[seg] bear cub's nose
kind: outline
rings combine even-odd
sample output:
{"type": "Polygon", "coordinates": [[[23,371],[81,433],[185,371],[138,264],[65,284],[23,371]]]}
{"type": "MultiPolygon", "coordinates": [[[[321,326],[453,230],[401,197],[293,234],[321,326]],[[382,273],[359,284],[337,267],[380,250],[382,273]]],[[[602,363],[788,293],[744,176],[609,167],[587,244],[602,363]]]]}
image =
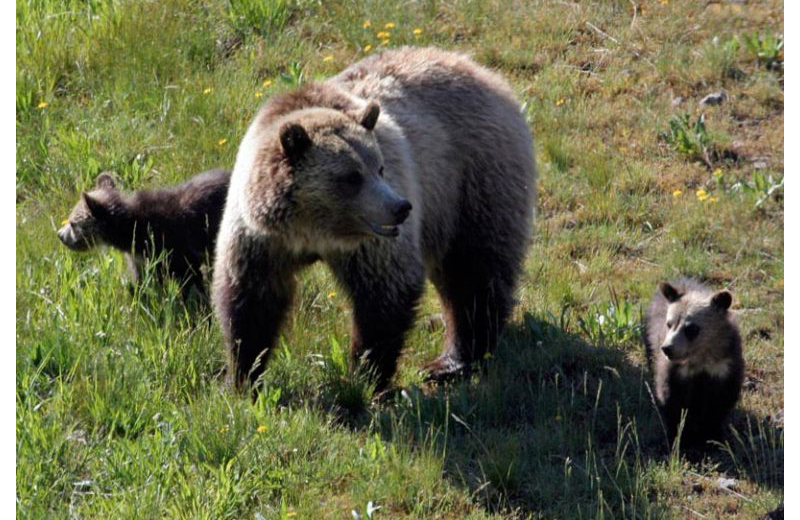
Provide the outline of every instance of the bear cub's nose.
{"type": "Polygon", "coordinates": [[[396,220],[397,224],[399,224],[405,221],[409,215],[412,209],[412,205],[408,200],[404,200],[395,207],[393,211],[393,215],[396,220]]]}

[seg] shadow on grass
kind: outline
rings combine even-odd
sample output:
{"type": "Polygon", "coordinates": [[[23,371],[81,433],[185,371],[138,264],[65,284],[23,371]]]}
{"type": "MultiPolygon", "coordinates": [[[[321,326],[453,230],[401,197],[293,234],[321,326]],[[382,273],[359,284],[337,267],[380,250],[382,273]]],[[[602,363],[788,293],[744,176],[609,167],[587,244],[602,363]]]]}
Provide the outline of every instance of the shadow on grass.
{"type": "MultiPolygon", "coordinates": [[[[680,479],[681,459],[669,456],[666,434],[649,393],[647,372],[631,362],[625,349],[594,346],[561,327],[526,313],[522,322],[508,326],[502,345],[482,375],[444,387],[428,387],[403,390],[372,417],[383,440],[413,449],[431,449],[443,456],[445,476],[454,484],[466,488],[491,511],[562,518],[581,516],[623,518],[670,517],[670,511],[655,499],[660,487],[674,478],[680,479]]],[[[729,435],[723,448],[711,450],[706,461],[718,465],[718,471],[775,488],[783,488],[782,433],[762,420],[738,410],[732,422],[738,433],[729,435]]]]}

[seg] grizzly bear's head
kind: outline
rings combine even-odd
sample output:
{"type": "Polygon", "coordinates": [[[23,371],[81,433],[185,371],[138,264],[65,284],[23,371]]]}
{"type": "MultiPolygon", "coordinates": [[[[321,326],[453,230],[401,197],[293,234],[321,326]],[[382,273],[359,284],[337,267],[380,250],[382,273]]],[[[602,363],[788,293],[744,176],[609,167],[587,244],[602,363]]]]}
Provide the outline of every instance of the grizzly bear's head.
{"type": "Polygon", "coordinates": [[[732,296],[729,291],[723,290],[712,294],[696,291],[684,291],[668,283],[661,283],[660,292],[668,303],[664,326],[666,330],[663,343],[660,347],[664,355],[674,364],[700,363],[710,360],[718,360],[728,354],[719,350],[727,347],[727,343],[721,340],[729,336],[730,326],[729,308],[732,302],[732,296]]]}
{"type": "Polygon", "coordinates": [[[291,244],[309,252],[318,252],[333,247],[339,249],[353,247],[369,236],[392,238],[399,235],[398,226],[405,221],[411,210],[411,203],[396,192],[385,180],[384,161],[374,131],[380,112],[378,104],[372,101],[356,113],[324,108],[308,108],[292,112],[271,123],[258,137],[259,149],[253,158],[244,192],[245,222],[262,232],[281,236],[291,244]]]}

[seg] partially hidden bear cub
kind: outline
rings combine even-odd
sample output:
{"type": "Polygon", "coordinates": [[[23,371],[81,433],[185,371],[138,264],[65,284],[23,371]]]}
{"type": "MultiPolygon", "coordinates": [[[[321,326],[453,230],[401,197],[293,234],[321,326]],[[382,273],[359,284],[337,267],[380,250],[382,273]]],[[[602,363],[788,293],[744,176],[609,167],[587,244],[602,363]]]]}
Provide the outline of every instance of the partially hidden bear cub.
{"type": "Polygon", "coordinates": [[[457,375],[494,348],[514,303],[513,293],[531,237],[536,195],[536,175],[532,138],[520,106],[506,80],[462,55],[429,48],[402,48],[364,59],[323,83],[313,83],[271,99],[256,116],[240,145],[216,250],[212,298],[230,356],[230,374],[239,388],[258,379],[292,302],[297,271],[316,260],[325,261],[353,305],[351,357],[373,371],[380,389],[392,379],[427,276],[437,288],[443,305],[447,330],[443,353],[425,369],[435,380],[457,375]]]}
{"type": "Polygon", "coordinates": [[[83,194],[58,234],[63,244],[74,251],[87,251],[96,246],[105,245],[124,252],[134,282],[139,280],[144,261],[165,254],[165,272],[183,283],[184,296],[193,287],[205,294],[200,266],[210,261],[221,220],[230,179],[230,172],[222,170],[211,170],[197,175],[182,184],[164,189],[137,191],[131,194],[124,194],[118,191],[114,177],[107,173],[99,174],[94,190],[83,194]]]}
{"type": "Polygon", "coordinates": [[[744,377],[744,364],[740,334],[729,309],[732,302],[731,293],[726,290],[715,292],[695,280],[683,279],[672,283],[662,283],[653,300],[646,318],[645,342],[648,361],[653,375],[656,400],[666,424],[670,446],[676,438],[682,414],[686,414],[680,445],[688,447],[700,447],[708,440],[719,440],[722,436],[722,428],[725,420],[738,401],[744,377]]]}

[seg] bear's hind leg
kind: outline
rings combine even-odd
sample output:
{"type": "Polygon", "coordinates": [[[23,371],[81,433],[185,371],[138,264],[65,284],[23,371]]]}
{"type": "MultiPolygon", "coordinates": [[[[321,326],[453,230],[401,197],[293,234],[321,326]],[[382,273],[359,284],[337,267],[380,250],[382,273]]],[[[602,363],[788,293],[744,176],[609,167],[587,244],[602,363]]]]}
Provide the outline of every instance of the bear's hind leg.
{"type": "Polygon", "coordinates": [[[513,306],[513,274],[517,268],[500,265],[494,260],[495,256],[474,251],[460,253],[454,252],[448,255],[439,270],[432,277],[441,297],[446,324],[446,333],[444,349],[441,355],[422,369],[430,379],[441,381],[460,376],[469,370],[471,364],[484,358],[486,354],[494,350],[513,306]]]}

